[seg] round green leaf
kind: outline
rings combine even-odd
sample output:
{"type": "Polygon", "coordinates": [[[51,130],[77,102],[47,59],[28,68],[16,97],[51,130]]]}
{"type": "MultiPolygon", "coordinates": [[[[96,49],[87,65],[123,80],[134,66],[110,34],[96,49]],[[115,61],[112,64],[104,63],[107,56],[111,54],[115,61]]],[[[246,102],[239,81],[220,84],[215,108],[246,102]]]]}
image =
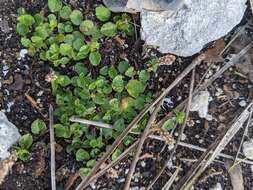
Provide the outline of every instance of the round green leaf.
{"type": "Polygon", "coordinates": [[[83,19],[83,17],[82,13],[78,10],[76,10],[72,11],[72,13],[70,14],[70,18],[71,22],[75,25],[80,25],[83,19]]]}
{"type": "Polygon", "coordinates": [[[64,27],[64,31],[67,33],[69,33],[73,31],[73,26],[69,24],[66,24],[64,27]]]}
{"type": "Polygon", "coordinates": [[[95,11],[96,17],[101,21],[106,21],[110,18],[111,14],[111,11],[107,8],[101,5],[99,6],[95,9],[95,11]]]}
{"type": "Polygon", "coordinates": [[[118,75],[118,73],[115,67],[113,65],[109,68],[108,73],[110,78],[113,79],[118,75]]]}
{"type": "Polygon", "coordinates": [[[84,177],[88,175],[90,173],[91,169],[89,168],[80,168],[79,170],[80,176],[84,177]]]}
{"type": "Polygon", "coordinates": [[[24,47],[28,47],[32,45],[31,41],[27,38],[23,37],[21,39],[21,43],[24,47]]]}
{"type": "Polygon", "coordinates": [[[112,156],[112,160],[114,160],[122,154],[122,151],[118,148],[113,152],[112,156]]]}
{"type": "Polygon", "coordinates": [[[86,75],[88,71],[87,70],[87,69],[84,65],[83,63],[77,63],[74,67],[74,71],[78,73],[80,75],[82,73],[86,75]]]}
{"type": "Polygon", "coordinates": [[[62,6],[62,1],[60,0],[48,0],[48,6],[50,11],[53,12],[57,12],[61,10],[62,6]]]}
{"type": "Polygon", "coordinates": [[[61,18],[65,19],[69,19],[69,17],[72,11],[70,7],[68,6],[63,6],[61,10],[60,9],[60,13],[59,13],[61,18]]]}
{"type": "Polygon", "coordinates": [[[130,66],[128,62],[126,61],[121,61],[118,66],[118,71],[123,74],[123,73],[127,72],[126,71],[130,66]]]}
{"type": "Polygon", "coordinates": [[[111,37],[115,36],[116,34],[117,28],[115,24],[111,22],[109,22],[104,24],[103,24],[101,28],[101,33],[106,36],[111,37]]]}
{"type": "Polygon", "coordinates": [[[19,139],[19,146],[23,149],[29,149],[31,146],[33,142],[33,138],[32,135],[28,134],[24,135],[19,139]]]}
{"type": "Polygon", "coordinates": [[[135,74],[134,67],[130,67],[126,70],[125,75],[129,77],[133,77],[135,74]]]}
{"type": "Polygon", "coordinates": [[[137,98],[140,94],[144,92],[145,88],[145,87],[140,81],[136,80],[130,80],[126,86],[126,88],[129,94],[130,95],[135,98],[137,98]]]}
{"type": "Polygon", "coordinates": [[[174,128],[175,124],[175,119],[169,119],[163,124],[162,128],[167,129],[165,130],[170,130],[174,128]]]}
{"type": "Polygon", "coordinates": [[[17,155],[19,159],[23,161],[27,161],[28,160],[30,156],[30,152],[28,150],[24,149],[20,149],[17,151],[17,155]]]}
{"type": "Polygon", "coordinates": [[[24,36],[29,32],[29,27],[26,25],[19,23],[18,22],[16,29],[18,34],[24,36]]]}
{"type": "Polygon", "coordinates": [[[64,43],[60,45],[60,52],[63,56],[67,56],[71,55],[72,51],[72,46],[70,44],[64,43]]]}
{"type": "Polygon", "coordinates": [[[89,60],[92,65],[96,66],[100,64],[101,60],[101,54],[98,52],[91,52],[89,56],[89,60]]]}
{"type": "Polygon", "coordinates": [[[96,164],[96,160],[92,159],[93,160],[89,160],[86,164],[87,167],[91,168],[95,166],[96,164]]]}
{"type": "Polygon", "coordinates": [[[19,24],[20,23],[24,25],[29,26],[30,26],[35,23],[35,22],[34,18],[30,15],[28,14],[24,14],[26,15],[22,15],[18,17],[19,24]]]}
{"type": "Polygon", "coordinates": [[[150,78],[150,73],[149,72],[145,70],[141,70],[139,74],[139,79],[144,85],[150,78]]]}
{"type": "Polygon", "coordinates": [[[118,99],[116,98],[114,98],[109,101],[109,102],[111,109],[115,111],[119,111],[120,107],[120,103],[118,99]]]}
{"type": "Polygon", "coordinates": [[[86,20],[82,22],[79,27],[80,31],[86,35],[91,35],[92,34],[92,30],[94,27],[94,23],[90,20],[86,20]]]}
{"type": "Polygon", "coordinates": [[[76,153],[76,160],[79,161],[89,160],[90,158],[90,156],[88,152],[82,149],[79,149],[76,153]]]}
{"type": "Polygon", "coordinates": [[[124,85],[123,76],[119,75],[115,77],[112,82],[112,87],[114,91],[118,92],[122,92],[124,89],[124,85]]]}
{"type": "Polygon", "coordinates": [[[60,124],[55,124],[54,126],[56,137],[58,137],[69,138],[71,135],[69,128],[66,126],[64,126],[60,124]]]}
{"type": "Polygon", "coordinates": [[[36,119],[32,124],[31,126],[31,130],[33,134],[39,134],[45,132],[47,129],[46,125],[44,121],[40,119],[36,119]]]}
{"type": "Polygon", "coordinates": [[[82,46],[85,45],[84,41],[81,39],[80,38],[76,39],[73,43],[73,48],[78,51],[79,51],[82,46]]]}

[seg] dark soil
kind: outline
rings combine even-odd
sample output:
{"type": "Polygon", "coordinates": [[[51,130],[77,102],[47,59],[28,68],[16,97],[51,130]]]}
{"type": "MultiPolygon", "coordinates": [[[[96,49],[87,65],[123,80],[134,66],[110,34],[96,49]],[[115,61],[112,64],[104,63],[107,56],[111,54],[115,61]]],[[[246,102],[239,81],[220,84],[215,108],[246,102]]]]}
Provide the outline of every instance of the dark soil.
{"type": "MultiPolygon", "coordinates": [[[[16,0],[12,1],[2,0],[0,4],[0,59],[1,63],[0,70],[0,109],[4,111],[11,122],[17,126],[22,134],[29,132],[32,121],[38,118],[48,121],[47,111],[50,104],[54,105],[54,99],[50,90],[50,84],[45,80],[52,68],[51,64],[40,62],[35,58],[20,58],[19,52],[22,48],[19,42],[19,38],[15,31],[16,19],[16,12],[19,7],[23,7],[29,12],[36,13],[45,6],[45,1],[41,0],[16,0]],[[35,100],[40,109],[35,108],[25,94],[35,100]]],[[[184,133],[186,137],[184,142],[206,148],[217,139],[219,135],[243,109],[238,103],[243,100],[247,102],[253,99],[252,85],[247,78],[243,78],[239,75],[234,74],[237,70],[233,67],[208,88],[212,98],[209,107],[209,113],[213,118],[212,122],[199,118],[197,113],[191,113],[187,127],[184,133]]],[[[50,189],[50,174],[49,133],[35,138],[30,160],[26,162],[17,161],[2,185],[0,185],[0,190],[32,190],[36,189],[46,190],[50,189]]],[[[146,187],[153,178],[169,153],[167,145],[162,142],[154,140],[147,140],[142,155],[142,160],[138,163],[131,186],[140,188],[146,187]]],[[[113,64],[124,58],[129,60],[137,69],[143,64],[142,55],[142,43],[137,36],[131,37],[119,36],[126,43],[123,47],[117,40],[106,39],[102,47],[103,64],[113,64]]],[[[185,68],[192,61],[194,57],[185,59],[178,58],[174,64],[170,65],[160,66],[157,73],[149,84],[149,89],[156,94],[171,83],[185,68]]],[[[218,181],[224,189],[232,189],[230,178],[224,164],[220,162],[214,162],[199,179],[194,189],[204,190],[214,186],[218,181]],[[209,175],[215,172],[221,172],[216,175],[209,175]]],[[[57,149],[56,160],[58,188],[62,190],[68,178],[79,169],[80,164],[74,161],[73,155],[69,155],[64,151],[65,143],[57,140],[57,149]]],[[[130,156],[114,168],[117,175],[113,176],[109,174],[100,178],[97,182],[86,189],[107,189],[118,190],[122,188],[132,157],[130,156]]],[[[173,164],[182,167],[178,180],[187,172],[192,164],[201,156],[202,152],[179,146],[173,159],[173,164]]],[[[191,76],[187,76],[168,96],[171,100],[170,104],[163,105],[163,111],[158,115],[161,117],[173,109],[183,100],[188,97],[191,76]]],[[[94,19],[93,9],[101,1],[83,0],[78,2],[70,0],[69,3],[76,8],[82,8],[90,19],[94,19]]],[[[224,153],[235,156],[244,130],[240,130],[225,150],[224,153]]],[[[245,190],[251,190],[253,186],[253,178],[249,165],[241,164],[243,172],[245,190]]],[[[168,169],[157,182],[153,189],[160,190],[166,182],[175,169],[168,169]]],[[[211,64],[207,63],[196,67],[196,83],[200,80],[211,64]]],[[[221,67],[222,63],[212,64],[210,76],[221,67]]],[[[134,16],[135,22],[139,23],[139,16],[134,16]]],[[[248,11],[244,21],[252,15],[248,11]]],[[[224,39],[230,40],[231,34],[224,39]]],[[[153,54],[161,55],[152,50],[153,54]]],[[[97,71],[93,70],[95,76],[97,71]]],[[[68,74],[72,75],[70,70],[68,74]]],[[[252,129],[249,134],[252,135],[252,129]]],[[[218,159],[225,162],[226,160],[218,159]]]]}

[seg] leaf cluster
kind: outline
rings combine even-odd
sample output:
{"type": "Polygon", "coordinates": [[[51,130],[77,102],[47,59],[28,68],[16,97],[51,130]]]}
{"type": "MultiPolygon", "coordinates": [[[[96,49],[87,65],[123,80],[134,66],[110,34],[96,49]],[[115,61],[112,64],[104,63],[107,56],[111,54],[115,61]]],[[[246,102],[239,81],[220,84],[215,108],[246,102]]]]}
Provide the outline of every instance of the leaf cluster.
{"type": "Polygon", "coordinates": [[[69,5],[63,5],[62,0],[48,0],[48,7],[51,13],[49,15],[45,16],[39,13],[34,15],[27,14],[24,9],[19,9],[19,15],[16,29],[18,34],[22,36],[21,43],[24,47],[28,48],[28,52],[30,56],[34,56],[37,52],[39,55],[41,60],[53,62],[54,66],[65,65],[71,62],[80,61],[87,59],[94,66],[101,64],[102,58],[100,52],[100,42],[103,37],[113,37],[120,31],[124,32],[128,35],[133,35],[133,27],[131,23],[131,18],[129,15],[125,14],[113,18],[114,22],[109,20],[111,17],[111,11],[107,8],[101,5],[95,9],[95,14],[98,20],[103,23],[100,27],[96,22],[85,18],[85,15],[79,10],[73,10],[69,5]]]}

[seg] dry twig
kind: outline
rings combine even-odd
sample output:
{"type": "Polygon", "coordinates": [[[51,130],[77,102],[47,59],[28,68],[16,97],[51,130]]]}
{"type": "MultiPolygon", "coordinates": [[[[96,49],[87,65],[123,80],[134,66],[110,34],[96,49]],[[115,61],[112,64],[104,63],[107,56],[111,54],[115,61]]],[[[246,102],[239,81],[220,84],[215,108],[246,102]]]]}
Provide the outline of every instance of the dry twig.
{"type": "Polygon", "coordinates": [[[189,117],[190,108],[192,100],[192,95],[194,87],[195,75],[195,69],[193,69],[192,74],[191,82],[190,86],[190,90],[189,94],[188,103],[186,110],[186,114],[183,125],[180,131],[180,133],[178,137],[177,141],[169,157],[165,162],[165,163],[153,180],[146,189],[147,190],[151,189],[152,187],[164,171],[166,168],[168,164],[171,160],[177,148],[178,144],[181,139],[183,133],[187,123],[188,115],[189,117]]]}
{"type": "Polygon", "coordinates": [[[53,118],[53,108],[51,104],[49,107],[49,125],[50,137],[50,141],[51,157],[51,184],[52,190],[56,190],[56,185],[55,168],[55,141],[54,136],[53,121],[54,123],[53,118]]]}
{"type": "Polygon", "coordinates": [[[246,135],[247,135],[248,131],[251,121],[252,117],[253,109],[251,109],[251,110],[247,124],[245,128],[244,127],[244,132],[239,146],[237,152],[235,159],[234,159],[234,163],[231,165],[235,164],[235,162],[236,162],[238,157],[243,143],[246,135]]]}
{"type": "Polygon", "coordinates": [[[178,175],[179,171],[180,171],[180,167],[177,167],[176,171],[175,171],[168,181],[164,186],[162,189],[163,190],[170,190],[170,188],[178,175]]]}
{"type": "MultiPolygon", "coordinates": [[[[179,142],[178,145],[184,147],[191,149],[197,150],[198,151],[205,152],[206,150],[207,149],[198,146],[182,142],[179,142]]],[[[151,135],[151,134],[147,136],[150,138],[156,140],[162,141],[166,141],[167,140],[163,137],[156,135],[151,135]]],[[[234,157],[233,156],[221,153],[218,156],[222,157],[227,159],[234,160],[234,157]]],[[[248,160],[246,159],[242,159],[238,158],[237,160],[246,164],[248,164],[253,165],[253,161],[248,160]]],[[[81,118],[77,118],[80,123],[83,123],[81,118]]],[[[101,126],[96,126],[102,128],[103,128],[103,125],[99,125],[101,126]]],[[[135,142],[136,143],[138,140],[135,142]]],[[[131,131],[130,133],[132,133],[131,131]]],[[[135,134],[134,132],[133,134],[135,134]]],[[[123,152],[122,154],[124,154],[123,152]]]]}
{"type": "Polygon", "coordinates": [[[161,101],[157,106],[151,115],[151,116],[143,133],[139,141],[136,152],[130,167],[123,190],[127,190],[129,189],[132,177],[133,174],[137,163],[139,159],[140,153],[141,155],[141,150],[145,140],[147,137],[151,127],[153,125],[156,118],[157,114],[160,109],[161,101]]]}
{"type": "Polygon", "coordinates": [[[250,113],[249,109],[251,109],[253,102],[251,102],[235,121],[227,130],[224,134],[221,134],[213,144],[209,146],[207,150],[200,158],[192,167],[187,173],[179,182],[174,189],[175,190],[187,190],[191,188],[194,183],[197,179],[203,172],[214,160],[230,141],[242,126],[248,118],[250,113]]]}
{"type": "Polygon", "coordinates": [[[75,190],[82,190],[86,185],[89,181],[91,177],[95,175],[101,166],[109,157],[115,149],[122,141],[125,137],[131,130],[145,115],[147,113],[171,91],[182,79],[198,65],[200,64],[205,57],[204,55],[201,55],[195,59],[172,83],[164,92],[162,92],[160,96],[154,101],[149,105],[144,108],[134,119],[127,127],[119,136],[114,142],[107,152],[104,155],[92,169],[88,176],[86,176],[78,186],[75,190]]]}
{"type": "MultiPolygon", "coordinates": [[[[205,82],[201,85],[199,85],[199,87],[194,90],[193,95],[193,96],[197,95],[200,91],[205,89],[208,87],[217,79],[226,71],[231,67],[238,63],[239,59],[249,51],[252,47],[252,43],[249,43],[246,47],[242,49],[239,53],[233,56],[223,67],[212,76],[209,80],[205,82]]],[[[172,111],[163,118],[163,119],[158,122],[158,126],[162,126],[172,115],[172,111]]],[[[182,102],[174,109],[178,110],[182,110],[183,108],[186,104],[188,100],[188,98],[182,102]]]]}

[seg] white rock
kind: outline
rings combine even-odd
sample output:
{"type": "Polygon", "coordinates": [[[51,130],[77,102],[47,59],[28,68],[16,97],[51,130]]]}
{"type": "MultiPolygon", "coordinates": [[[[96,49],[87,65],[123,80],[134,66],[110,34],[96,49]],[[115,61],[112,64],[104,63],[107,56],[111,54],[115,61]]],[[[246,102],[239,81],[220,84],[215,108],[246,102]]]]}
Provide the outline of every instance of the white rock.
{"type": "Polygon", "coordinates": [[[181,140],[184,141],[186,140],[187,136],[183,133],[181,137],[181,140]]]}
{"type": "Polygon", "coordinates": [[[247,104],[245,100],[241,100],[239,103],[240,106],[242,107],[246,107],[247,104]]]}
{"type": "Polygon", "coordinates": [[[141,22],[142,30],[141,35],[143,40],[145,40],[147,45],[151,45],[157,47],[163,53],[172,53],[181,56],[190,56],[199,52],[203,47],[205,45],[210,42],[218,39],[224,36],[236,26],[241,20],[246,9],[246,0],[185,0],[185,5],[180,8],[171,17],[171,12],[167,11],[160,12],[142,11],[141,14],[141,22]]]}
{"type": "Polygon", "coordinates": [[[20,52],[20,58],[25,58],[25,57],[28,52],[28,50],[26,49],[21,49],[20,52]]]}
{"type": "Polygon", "coordinates": [[[138,12],[144,9],[147,10],[158,11],[171,10],[177,10],[177,8],[182,2],[182,0],[169,0],[171,1],[165,0],[103,0],[104,4],[113,11],[116,12],[138,12]]]}
{"type": "Polygon", "coordinates": [[[206,118],[208,115],[208,109],[210,93],[207,91],[201,91],[200,93],[193,98],[192,103],[190,109],[190,111],[197,111],[199,115],[200,118],[206,118]]]}
{"type": "Polygon", "coordinates": [[[249,159],[253,159],[253,139],[248,140],[250,141],[245,141],[243,144],[243,152],[245,156],[249,159]]]}
{"type": "Polygon", "coordinates": [[[223,190],[221,185],[222,184],[218,183],[212,188],[209,189],[211,190],[223,190]]]}
{"type": "Polygon", "coordinates": [[[8,121],[8,120],[4,113],[0,111],[0,159],[4,159],[8,157],[9,155],[8,149],[20,138],[20,134],[18,130],[15,126],[15,125],[8,121]]]}

